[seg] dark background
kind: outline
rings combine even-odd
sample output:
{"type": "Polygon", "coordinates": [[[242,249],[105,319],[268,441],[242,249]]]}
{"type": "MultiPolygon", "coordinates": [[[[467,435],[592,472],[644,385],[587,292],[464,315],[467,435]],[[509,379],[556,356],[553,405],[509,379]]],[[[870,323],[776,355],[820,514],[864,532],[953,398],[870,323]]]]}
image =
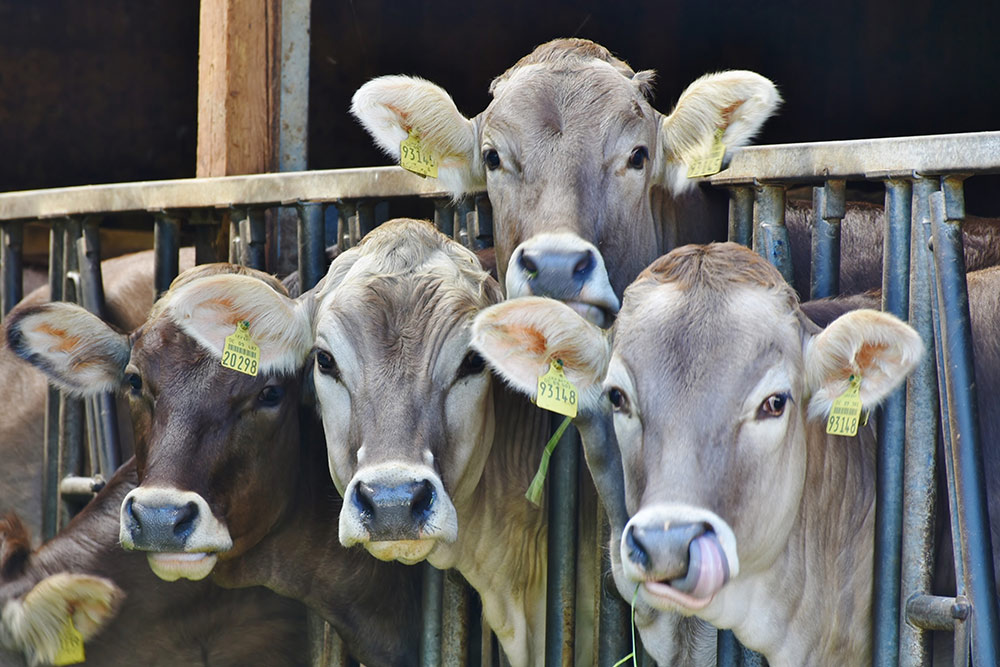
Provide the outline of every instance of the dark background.
{"type": "MultiPolygon", "coordinates": [[[[1000,95],[999,3],[911,2],[846,1],[835,3],[793,2],[616,1],[520,0],[485,3],[450,0],[314,0],[312,12],[309,165],[312,169],[386,164],[347,112],[352,92],[367,79],[386,73],[418,74],[449,89],[463,113],[472,116],[486,106],[488,82],[539,43],[560,36],[582,36],[600,42],[638,69],[658,69],[656,106],[666,113],[685,86],[704,72],[730,68],[753,69],[776,81],[786,101],[781,112],[767,124],[758,143],[772,143],[956,132],[996,129],[1000,95]]],[[[197,91],[198,3],[194,0],[0,0],[0,191],[94,183],[194,176],[197,91]]]]}

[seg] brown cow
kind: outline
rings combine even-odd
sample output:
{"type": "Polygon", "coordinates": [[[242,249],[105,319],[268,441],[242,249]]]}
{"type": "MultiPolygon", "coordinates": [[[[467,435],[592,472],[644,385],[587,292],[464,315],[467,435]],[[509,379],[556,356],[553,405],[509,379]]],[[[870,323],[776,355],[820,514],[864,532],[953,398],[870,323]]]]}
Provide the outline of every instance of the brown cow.
{"type": "Polygon", "coordinates": [[[122,336],[75,305],[52,304],[22,311],[7,326],[12,349],[46,370],[61,386],[78,394],[121,388],[128,394],[136,439],[136,458],[140,485],[127,494],[121,506],[120,537],[123,547],[145,551],[149,565],[161,579],[202,579],[211,572],[216,582],[229,586],[262,585],[305,602],[335,626],[354,654],[370,665],[409,665],[416,661],[418,639],[419,571],[375,561],[360,552],[344,550],[337,541],[336,520],[341,504],[325,470],[323,437],[307,430],[315,418],[301,399],[303,366],[313,343],[308,321],[274,279],[244,268],[219,265],[198,268],[179,277],[143,325],[130,336],[122,336]],[[256,378],[221,366],[223,341],[244,321],[260,353],[256,378]],[[212,275],[221,271],[251,275],[212,275]]]}
{"type": "MultiPolygon", "coordinates": [[[[0,468],[0,515],[16,510],[33,536],[41,535],[42,466],[44,414],[47,384],[44,374],[19,360],[9,349],[5,337],[0,342],[0,386],[4,387],[7,396],[17,397],[6,405],[0,424],[0,455],[5,463],[0,468]]],[[[153,281],[154,259],[152,250],[103,261],[101,266],[110,323],[122,330],[131,331],[144,321],[153,303],[153,281]]],[[[26,296],[11,313],[46,302],[50,299],[48,286],[35,290],[26,296]]],[[[194,266],[194,248],[183,248],[180,252],[180,269],[184,270],[194,266]]],[[[123,433],[123,448],[128,450],[132,445],[127,433],[123,433]]]]}
{"type": "MultiPolygon", "coordinates": [[[[660,660],[669,660],[673,638],[656,632],[665,617],[657,609],[697,615],[720,627],[731,627],[745,644],[764,653],[772,665],[870,663],[874,480],[873,426],[862,427],[853,439],[825,434],[831,403],[859,377],[860,401],[869,408],[902,380],[923,351],[923,343],[909,327],[882,313],[858,309],[836,318],[822,331],[804,316],[793,294],[775,270],[751,252],[730,244],[678,249],[650,266],[626,292],[625,305],[615,325],[613,343],[562,305],[541,299],[511,301],[484,312],[475,323],[475,345],[522,391],[530,391],[530,376],[554,353],[570,360],[566,375],[578,381],[595,423],[608,423],[607,412],[613,412],[613,433],[584,443],[592,468],[615,458],[601,448],[614,446],[630,517],[614,554],[616,580],[623,595],[638,589],[641,612],[636,618],[646,646],[660,660]],[[531,354],[524,352],[525,336],[548,342],[531,354]],[[575,361],[579,358],[591,360],[590,369],[575,361]]],[[[968,275],[983,439],[988,444],[998,438],[997,412],[987,398],[1000,386],[1000,365],[992,335],[1000,321],[1000,269],[992,268],[968,275]]],[[[987,486],[997,489],[998,454],[985,447],[987,486]]],[[[999,515],[996,494],[990,494],[995,546],[999,515]]],[[[808,311],[825,320],[831,303],[808,311]]]]}
{"type": "Polygon", "coordinates": [[[261,588],[226,590],[206,581],[164,586],[147,567],[143,555],[124,551],[117,545],[119,508],[124,495],[137,484],[134,460],[122,467],[97,497],[67,527],[35,553],[31,553],[28,533],[12,514],[0,521],[0,665],[49,664],[53,663],[69,618],[83,637],[86,664],[101,665],[137,664],[166,667],[182,664],[242,667],[249,664],[300,666],[308,663],[305,608],[299,603],[261,588]]]}

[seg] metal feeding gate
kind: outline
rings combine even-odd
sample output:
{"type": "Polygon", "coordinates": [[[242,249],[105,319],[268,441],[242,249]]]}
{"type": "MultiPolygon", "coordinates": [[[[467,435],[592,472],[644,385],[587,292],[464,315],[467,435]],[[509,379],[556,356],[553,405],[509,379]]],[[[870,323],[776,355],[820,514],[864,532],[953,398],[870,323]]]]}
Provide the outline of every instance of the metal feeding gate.
{"type": "MultiPolygon", "coordinates": [[[[885,185],[883,309],[911,322],[932,350],[912,378],[885,403],[879,420],[874,615],[874,665],[928,665],[929,630],[954,631],[957,664],[1000,665],[1000,636],[977,415],[961,228],[964,213],[963,178],[1000,171],[1000,132],[908,138],[753,147],[736,151],[729,167],[710,182],[730,189],[730,239],[753,247],[791,280],[792,268],[784,219],[786,186],[815,183],[811,299],[838,294],[840,222],[844,216],[846,181],[882,181],[885,185]],[[935,461],[939,437],[943,442],[958,587],[956,598],[933,597],[929,592],[934,560],[935,461]]],[[[194,231],[197,264],[217,260],[212,243],[228,219],[230,260],[265,269],[269,210],[295,210],[297,220],[299,282],[307,290],[325,274],[325,246],[349,247],[386,218],[432,210],[406,197],[432,198],[436,227],[475,250],[492,244],[492,217],[484,194],[454,203],[436,184],[391,167],[105,185],[0,194],[0,303],[4,315],[22,296],[22,247],[25,222],[41,221],[50,227],[49,284],[53,298],[76,301],[105,317],[98,229],[106,217],[124,213],[149,213],[154,233],[155,294],[163,293],[177,273],[181,230],[194,231]]],[[[549,544],[546,665],[573,664],[574,649],[585,645],[602,667],[613,665],[631,650],[628,607],[614,592],[606,560],[607,524],[593,531],[598,511],[579,445],[556,448],[549,472],[549,544]],[[596,609],[593,638],[577,636],[575,611],[596,609]],[[604,558],[599,572],[578,571],[579,555],[592,548],[604,558]],[[589,579],[593,598],[577,599],[577,584],[589,579]]],[[[47,539],[60,527],[60,496],[85,501],[122,461],[113,396],[83,403],[50,388],[46,410],[43,533],[47,539]]],[[[478,601],[461,579],[425,566],[421,665],[507,664],[481,622],[478,601]]],[[[327,628],[312,622],[315,665],[350,664],[327,628]]],[[[740,649],[730,633],[719,633],[719,665],[761,664],[760,657],[740,649]]]]}

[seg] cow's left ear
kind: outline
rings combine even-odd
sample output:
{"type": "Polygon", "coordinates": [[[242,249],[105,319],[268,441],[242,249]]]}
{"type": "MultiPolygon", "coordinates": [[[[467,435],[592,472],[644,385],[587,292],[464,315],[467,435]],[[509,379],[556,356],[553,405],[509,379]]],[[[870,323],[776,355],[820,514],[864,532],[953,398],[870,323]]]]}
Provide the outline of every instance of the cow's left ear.
{"type": "Polygon", "coordinates": [[[709,155],[716,141],[716,134],[721,132],[719,139],[725,147],[727,157],[733,149],[748,144],[780,104],[781,98],[774,84],[765,77],[750,71],[733,70],[703,76],[689,85],[679,98],[673,111],[662,119],[660,126],[660,138],[664,168],[663,174],[664,184],[676,195],[688,190],[696,181],[687,177],[688,165],[695,160],[709,155]]]}
{"type": "Polygon", "coordinates": [[[277,292],[261,279],[244,275],[224,274],[199,279],[169,292],[166,309],[175,324],[222,360],[226,339],[235,333],[242,323],[247,323],[246,333],[260,351],[259,367],[262,372],[293,373],[302,367],[312,346],[312,335],[308,312],[303,303],[277,292]]]}
{"type": "Polygon", "coordinates": [[[538,378],[549,370],[552,360],[561,360],[566,378],[581,392],[581,406],[586,406],[589,393],[600,392],[610,357],[610,344],[605,332],[587,321],[562,302],[542,297],[520,297],[488,307],[477,315],[472,325],[472,344],[483,356],[494,370],[516,390],[528,396],[535,396],[538,378]]]}
{"type": "Polygon", "coordinates": [[[828,414],[834,400],[850,387],[851,377],[860,378],[859,395],[864,409],[873,408],[906,379],[915,367],[924,352],[923,341],[914,329],[894,316],[874,310],[856,310],[837,318],[824,331],[806,341],[805,366],[807,389],[811,394],[808,414],[813,418],[821,418],[828,414]]]}
{"type": "Polygon", "coordinates": [[[485,187],[485,174],[479,154],[477,133],[474,122],[461,114],[447,91],[432,82],[417,77],[390,75],[371,80],[357,90],[352,99],[351,113],[358,119],[380,147],[396,161],[400,160],[400,144],[413,132],[418,133],[421,145],[428,150],[437,162],[438,177],[443,187],[456,196],[485,187]]]}

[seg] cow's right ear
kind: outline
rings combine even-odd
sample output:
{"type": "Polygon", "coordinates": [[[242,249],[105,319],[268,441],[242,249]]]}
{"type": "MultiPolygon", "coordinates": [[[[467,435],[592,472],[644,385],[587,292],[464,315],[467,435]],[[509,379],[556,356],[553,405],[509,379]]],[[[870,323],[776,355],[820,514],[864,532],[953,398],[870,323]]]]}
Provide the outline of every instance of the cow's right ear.
{"type": "Polygon", "coordinates": [[[47,577],[34,586],[23,599],[10,601],[5,604],[0,615],[0,644],[24,654],[30,664],[44,663],[49,664],[56,662],[61,650],[64,634],[75,629],[84,641],[91,639],[114,617],[124,596],[123,591],[110,580],[90,575],[61,572],[47,577]]]}
{"type": "Polygon", "coordinates": [[[116,331],[99,318],[78,305],[64,302],[54,302],[13,312],[5,327],[8,346],[15,354],[41,370],[59,387],[77,395],[85,396],[118,389],[130,356],[130,344],[127,336],[116,331]]]}
{"type": "Polygon", "coordinates": [[[352,99],[351,113],[358,119],[382,149],[398,162],[400,157],[400,145],[412,131],[418,133],[421,144],[436,158],[439,179],[443,187],[456,196],[485,188],[485,174],[479,154],[475,124],[460,113],[451,97],[443,88],[422,78],[394,75],[379,77],[370,81],[357,90],[352,99]]]}
{"type": "Polygon", "coordinates": [[[549,370],[552,359],[562,361],[565,376],[581,393],[580,406],[585,406],[601,394],[601,386],[610,358],[610,343],[605,332],[587,321],[562,302],[542,297],[520,297],[488,307],[477,315],[472,326],[472,344],[483,356],[494,370],[516,390],[529,396],[535,396],[538,378],[549,370]]]}

